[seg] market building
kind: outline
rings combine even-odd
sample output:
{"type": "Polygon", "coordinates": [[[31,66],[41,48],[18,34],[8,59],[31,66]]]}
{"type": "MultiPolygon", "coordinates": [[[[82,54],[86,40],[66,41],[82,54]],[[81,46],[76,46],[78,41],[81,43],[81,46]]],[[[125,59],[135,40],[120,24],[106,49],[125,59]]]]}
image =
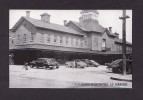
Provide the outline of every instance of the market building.
{"type": "MultiPolygon", "coordinates": [[[[119,35],[117,32],[113,33],[112,31],[112,27],[106,28],[105,28],[99,24],[98,20],[98,16],[99,14],[97,10],[83,10],[80,12],[81,16],[79,19],[79,22],[69,21],[68,23],[65,19],[64,21],[64,25],[60,25],[56,24],[50,22],[50,17],[53,17],[47,13],[42,14],[41,16],[41,20],[35,19],[30,17],[30,11],[26,11],[26,17],[22,16],[9,32],[9,45],[10,57],[12,54],[12,62],[15,64],[22,64],[26,61],[31,61],[36,59],[40,57],[55,58],[61,63],[63,63],[68,60],[77,59],[91,59],[95,60],[100,63],[103,64],[119,58],[122,58],[122,39],[119,39],[119,35]]],[[[128,42],[126,42],[127,52],[127,58],[131,57],[132,51],[132,44],[128,42]]]]}

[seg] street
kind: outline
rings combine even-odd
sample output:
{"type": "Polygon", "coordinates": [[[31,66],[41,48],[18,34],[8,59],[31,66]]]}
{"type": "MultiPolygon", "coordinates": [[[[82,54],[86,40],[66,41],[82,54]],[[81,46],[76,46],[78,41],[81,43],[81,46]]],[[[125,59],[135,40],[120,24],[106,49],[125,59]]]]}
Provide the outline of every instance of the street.
{"type": "MultiPolygon", "coordinates": [[[[113,80],[109,78],[113,76],[120,75],[118,74],[112,73],[111,71],[106,68],[106,66],[92,67],[88,67],[83,69],[81,68],[67,68],[64,66],[60,66],[60,68],[51,70],[49,69],[43,69],[29,68],[29,70],[22,70],[22,67],[24,66],[18,65],[10,65],[9,68],[9,87],[12,88],[132,88],[132,82],[123,81],[113,80]]],[[[132,78],[132,75],[131,75],[126,76],[132,78]]]]}

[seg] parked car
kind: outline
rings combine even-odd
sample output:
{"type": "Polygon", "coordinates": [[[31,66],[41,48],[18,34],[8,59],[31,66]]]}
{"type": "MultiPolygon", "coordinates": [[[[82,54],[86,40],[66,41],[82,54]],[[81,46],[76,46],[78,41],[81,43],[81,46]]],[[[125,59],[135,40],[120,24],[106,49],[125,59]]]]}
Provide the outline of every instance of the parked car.
{"type": "Polygon", "coordinates": [[[84,61],[87,65],[87,67],[89,67],[93,65],[91,61],[88,59],[82,59],[82,61],[84,61]]]}
{"type": "Polygon", "coordinates": [[[57,68],[55,63],[54,62],[53,63],[51,59],[47,58],[38,58],[38,59],[29,63],[29,64],[31,68],[36,67],[37,68],[42,67],[46,69],[47,68],[48,68],[52,69],[56,67],[57,68]]]}
{"type": "Polygon", "coordinates": [[[75,68],[75,61],[73,60],[74,61],[69,61],[65,62],[65,65],[66,67],[75,68]]]}
{"type": "Polygon", "coordinates": [[[114,67],[114,65],[120,62],[121,60],[122,62],[122,59],[118,59],[114,61],[113,61],[110,63],[105,63],[106,67],[107,65],[109,69],[110,68],[114,67]]]}
{"type": "Polygon", "coordinates": [[[79,59],[74,59],[76,60],[69,61],[68,60],[65,64],[66,67],[77,68],[82,68],[87,67],[87,64],[81,60],[79,59]]]}
{"type": "Polygon", "coordinates": [[[100,64],[94,61],[95,60],[90,60],[90,61],[93,67],[94,65],[96,67],[100,65],[100,64]]]}
{"type": "MultiPolygon", "coordinates": [[[[114,61],[110,63],[105,64],[109,67],[107,68],[111,68],[113,73],[122,73],[123,71],[123,60],[121,59],[119,59],[114,61]]],[[[126,72],[129,74],[133,73],[132,72],[132,60],[126,59],[126,72]]]]}
{"type": "Polygon", "coordinates": [[[53,62],[57,69],[58,67],[59,69],[59,64],[56,60],[55,58],[47,58],[50,59],[52,62],[52,64],[53,62]]]}

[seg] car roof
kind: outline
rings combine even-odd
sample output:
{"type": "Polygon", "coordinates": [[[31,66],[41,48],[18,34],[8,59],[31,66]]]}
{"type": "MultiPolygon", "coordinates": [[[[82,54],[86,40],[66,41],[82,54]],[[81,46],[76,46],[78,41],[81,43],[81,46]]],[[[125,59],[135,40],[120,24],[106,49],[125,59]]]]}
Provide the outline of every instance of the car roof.
{"type": "Polygon", "coordinates": [[[46,60],[50,60],[52,59],[46,58],[39,58],[37,59],[46,60]]]}

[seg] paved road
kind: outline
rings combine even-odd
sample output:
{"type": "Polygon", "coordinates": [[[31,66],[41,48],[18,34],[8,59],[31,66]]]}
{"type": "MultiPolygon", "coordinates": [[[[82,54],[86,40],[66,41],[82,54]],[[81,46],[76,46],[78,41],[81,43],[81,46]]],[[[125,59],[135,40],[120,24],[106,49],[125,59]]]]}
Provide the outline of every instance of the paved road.
{"type": "Polygon", "coordinates": [[[49,70],[48,68],[47,70],[43,69],[30,69],[26,71],[24,70],[22,70],[22,66],[17,66],[13,65],[9,67],[10,75],[10,88],[122,88],[120,87],[126,88],[130,88],[132,87],[132,83],[130,82],[119,81],[111,80],[110,77],[115,75],[116,74],[112,73],[103,66],[97,68],[95,67],[89,67],[82,69],[71,68],[67,68],[61,65],[59,69],[49,70]]]}

